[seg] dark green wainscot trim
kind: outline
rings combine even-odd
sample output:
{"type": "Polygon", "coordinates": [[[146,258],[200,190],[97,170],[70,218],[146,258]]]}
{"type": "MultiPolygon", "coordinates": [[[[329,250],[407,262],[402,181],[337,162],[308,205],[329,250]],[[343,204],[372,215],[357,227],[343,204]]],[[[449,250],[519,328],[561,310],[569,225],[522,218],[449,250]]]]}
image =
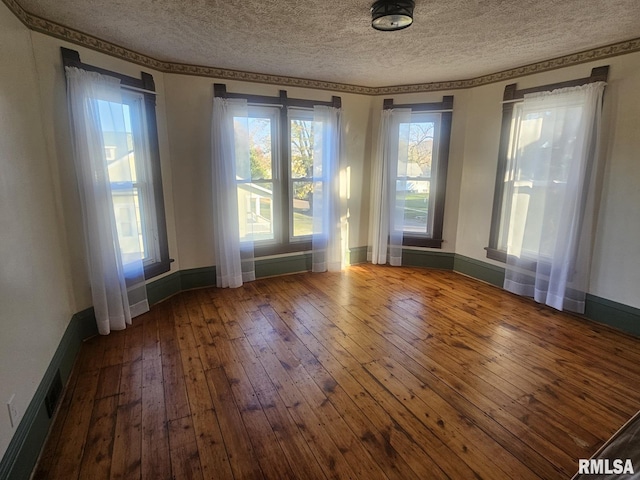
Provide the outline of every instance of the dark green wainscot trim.
{"type": "Polygon", "coordinates": [[[178,271],[151,282],[146,285],[149,304],[152,305],[157,303],[165,299],[182,291],[181,280],[182,272],[178,271]]]}
{"type": "Polygon", "coordinates": [[[639,309],[589,294],[587,294],[585,309],[585,316],[593,320],[630,333],[640,337],[640,309],[639,309]]]}
{"type": "Polygon", "coordinates": [[[216,270],[214,265],[209,267],[204,267],[185,270],[180,270],[180,283],[181,291],[199,288],[214,286],[216,285],[216,270]]]}
{"type": "Polygon", "coordinates": [[[421,267],[450,270],[453,270],[454,260],[454,254],[452,253],[432,250],[410,249],[404,248],[402,254],[402,262],[403,266],[421,267]]]}
{"type": "Polygon", "coordinates": [[[287,274],[302,272],[311,270],[312,264],[312,257],[311,253],[303,253],[305,254],[260,259],[256,259],[255,264],[255,268],[256,278],[262,278],[287,274]]]}
{"type": "Polygon", "coordinates": [[[498,266],[491,264],[458,254],[455,254],[453,268],[454,271],[464,274],[491,284],[497,286],[502,287],[504,283],[504,278],[505,272],[503,267],[498,266]]]}
{"type": "Polygon", "coordinates": [[[351,248],[349,252],[349,256],[348,260],[350,265],[353,265],[361,263],[367,263],[367,247],[365,246],[363,247],[357,247],[351,248]]]}
{"type": "Polygon", "coordinates": [[[60,380],[60,387],[66,384],[83,340],[98,334],[93,307],[73,316],[35,393],[0,463],[0,480],[25,480],[29,479],[48,434],[53,419],[47,412],[46,401],[54,395],[53,390],[57,391],[57,405],[61,400],[64,392],[54,386],[55,381],[60,380]]]}

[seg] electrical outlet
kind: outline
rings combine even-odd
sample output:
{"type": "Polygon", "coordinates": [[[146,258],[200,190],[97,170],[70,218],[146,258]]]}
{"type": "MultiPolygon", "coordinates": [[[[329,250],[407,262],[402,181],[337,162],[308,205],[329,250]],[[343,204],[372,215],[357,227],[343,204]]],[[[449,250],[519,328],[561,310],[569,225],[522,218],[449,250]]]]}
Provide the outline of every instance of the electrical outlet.
{"type": "Polygon", "coordinates": [[[18,424],[19,417],[19,413],[17,407],[15,399],[15,394],[13,394],[7,403],[11,424],[13,428],[16,428],[18,424]]]}

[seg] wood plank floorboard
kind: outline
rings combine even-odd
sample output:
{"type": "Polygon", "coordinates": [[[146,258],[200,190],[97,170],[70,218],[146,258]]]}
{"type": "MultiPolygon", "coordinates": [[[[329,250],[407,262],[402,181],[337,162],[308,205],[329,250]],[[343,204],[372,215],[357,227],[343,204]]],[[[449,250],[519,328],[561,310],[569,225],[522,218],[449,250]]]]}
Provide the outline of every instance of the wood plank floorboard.
{"type": "Polygon", "coordinates": [[[257,280],[237,289],[208,288],[181,293],[153,307],[125,330],[84,342],[34,474],[34,479],[413,479],[567,479],[577,471],[579,458],[588,458],[640,408],[640,339],[570,314],[562,313],[453,272],[357,264],[340,273],[302,274],[257,280]]]}

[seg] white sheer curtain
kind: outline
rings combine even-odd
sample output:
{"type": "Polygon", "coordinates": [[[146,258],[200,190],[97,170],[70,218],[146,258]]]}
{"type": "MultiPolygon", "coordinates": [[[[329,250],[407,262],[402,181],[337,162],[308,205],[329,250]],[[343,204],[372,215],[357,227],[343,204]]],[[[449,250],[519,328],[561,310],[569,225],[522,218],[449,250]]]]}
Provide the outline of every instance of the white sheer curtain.
{"type": "Polygon", "coordinates": [[[127,232],[120,231],[114,208],[136,212],[132,168],[130,141],[126,128],[119,79],[71,67],[66,67],[67,88],[75,167],[82,207],[92,297],[99,333],[104,335],[113,330],[121,330],[131,323],[131,318],[149,310],[145,284],[142,257],[142,247],[139,241],[130,242],[121,250],[120,238],[127,237],[139,238],[137,221],[127,223],[127,232]],[[105,146],[110,148],[109,158],[105,146]]]}
{"type": "Polygon", "coordinates": [[[369,245],[367,256],[367,260],[375,264],[387,264],[387,249],[389,253],[389,265],[397,266],[401,265],[404,216],[404,208],[409,128],[401,128],[402,123],[408,126],[411,121],[411,109],[387,109],[382,112],[377,148],[372,171],[372,184],[369,245]]]}
{"type": "Polygon", "coordinates": [[[344,267],[343,232],[343,222],[340,192],[341,117],[341,109],[317,105],[314,109],[314,131],[313,176],[313,205],[312,272],[339,271],[344,267]]]}
{"type": "Polygon", "coordinates": [[[509,174],[512,179],[507,244],[507,263],[504,288],[518,294],[528,296],[559,310],[567,310],[583,313],[589,278],[597,205],[597,183],[600,122],[604,84],[600,82],[583,86],[527,95],[518,110],[516,121],[519,128],[512,144],[513,158],[509,174]]]}
{"type": "Polygon", "coordinates": [[[245,282],[255,280],[255,269],[251,212],[246,212],[244,206],[247,202],[243,201],[245,195],[249,195],[251,176],[249,149],[247,101],[242,99],[226,99],[215,97],[213,107],[212,130],[212,157],[214,230],[216,269],[216,283],[218,287],[239,287],[245,282]],[[240,218],[239,211],[243,213],[240,218]]]}

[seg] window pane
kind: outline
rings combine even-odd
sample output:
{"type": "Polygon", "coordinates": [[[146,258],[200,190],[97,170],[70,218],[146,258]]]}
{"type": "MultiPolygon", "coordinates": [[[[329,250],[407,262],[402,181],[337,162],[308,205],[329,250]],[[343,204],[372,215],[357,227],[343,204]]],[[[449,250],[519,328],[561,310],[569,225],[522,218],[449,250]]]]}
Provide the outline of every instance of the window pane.
{"type": "Polygon", "coordinates": [[[141,140],[141,133],[133,130],[141,128],[139,123],[142,117],[140,113],[131,109],[140,108],[138,103],[132,101],[133,105],[102,101],[98,101],[105,154],[112,195],[112,199],[122,260],[125,265],[134,261],[147,258],[149,254],[143,228],[143,219],[141,191],[137,186],[140,175],[144,176],[145,166],[137,164],[145,158],[144,145],[141,140]]]}
{"type": "Polygon", "coordinates": [[[293,181],[292,209],[293,221],[293,236],[295,237],[312,235],[313,231],[312,209],[313,195],[313,183],[310,181],[293,181]]]}
{"type": "Polygon", "coordinates": [[[572,149],[562,147],[575,143],[580,115],[574,113],[574,109],[582,109],[581,105],[545,110],[524,112],[523,105],[519,104],[514,107],[514,124],[511,130],[512,139],[508,157],[508,165],[505,177],[505,185],[499,247],[505,248],[511,244],[514,254],[526,253],[547,255],[552,251],[558,223],[555,219],[560,210],[558,206],[563,204],[572,160],[572,149]],[[545,225],[545,235],[524,235],[528,231],[542,231],[543,220],[545,225]]]}
{"type": "Polygon", "coordinates": [[[409,140],[407,158],[407,169],[406,173],[408,177],[431,177],[435,122],[421,122],[415,123],[411,122],[409,130],[409,140]]]}
{"type": "Polygon", "coordinates": [[[145,246],[139,206],[140,202],[140,196],[137,189],[126,188],[125,190],[119,190],[116,185],[112,184],[112,198],[121,255],[124,265],[144,258],[145,246]]]}
{"type": "Polygon", "coordinates": [[[279,110],[274,107],[250,107],[248,117],[234,118],[234,127],[236,131],[236,172],[238,195],[238,212],[241,241],[267,241],[275,239],[274,226],[274,172],[276,168],[276,162],[274,155],[277,136],[276,126],[279,110]]]}
{"type": "Polygon", "coordinates": [[[399,135],[398,176],[396,184],[396,206],[397,212],[395,230],[403,232],[412,236],[421,236],[428,237],[432,234],[430,209],[433,202],[430,201],[431,180],[435,161],[434,154],[435,149],[434,142],[437,120],[434,114],[416,113],[412,115],[412,122],[400,125],[399,135]]]}
{"type": "Polygon", "coordinates": [[[314,147],[313,130],[313,120],[301,119],[292,119],[290,123],[291,147],[290,146],[291,156],[291,174],[292,178],[308,178],[312,177],[313,171],[313,151],[314,147]]]}
{"type": "Polygon", "coordinates": [[[313,184],[312,180],[314,173],[313,155],[314,151],[314,128],[313,111],[301,109],[288,109],[290,120],[289,126],[290,140],[290,184],[289,219],[291,227],[290,235],[291,239],[309,237],[313,232],[313,215],[312,211],[313,199],[313,184]]]}
{"type": "MultiPolygon", "coordinates": [[[[273,179],[272,140],[272,127],[270,118],[264,118],[248,117],[248,124],[249,151],[250,159],[250,178],[254,180],[265,179],[273,179]]],[[[243,179],[247,176],[239,174],[243,179]]]]}
{"type": "Polygon", "coordinates": [[[238,208],[240,232],[240,241],[252,240],[254,241],[265,240],[270,240],[274,239],[273,224],[273,185],[269,182],[238,183],[238,208]]]}
{"type": "Polygon", "coordinates": [[[397,194],[401,200],[400,196],[404,196],[404,205],[403,232],[408,233],[426,235],[429,231],[428,213],[430,186],[430,181],[426,180],[414,181],[410,180],[405,182],[401,181],[397,181],[397,194]]]}

